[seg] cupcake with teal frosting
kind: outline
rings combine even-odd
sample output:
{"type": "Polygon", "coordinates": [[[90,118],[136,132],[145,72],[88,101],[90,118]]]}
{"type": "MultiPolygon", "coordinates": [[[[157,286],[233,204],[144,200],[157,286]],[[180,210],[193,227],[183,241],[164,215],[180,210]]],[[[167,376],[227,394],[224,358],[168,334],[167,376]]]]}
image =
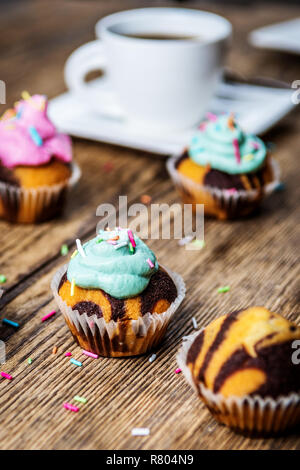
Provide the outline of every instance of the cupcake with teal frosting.
{"type": "Polygon", "coordinates": [[[197,204],[204,204],[205,215],[215,216],[220,219],[234,218],[246,215],[256,209],[264,197],[272,192],[279,183],[279,167],[271,156],[264,142],[255,135],[245,133],[235,120],[233,115],[225,115],[217,116],[210,114],[208,119],[201,124],[188,146],[181,155],[172,157],[168,162],[167,166],[170,174],[184,202],[193,204],[195,210],[197,204]]]}
{"type": "Polygon", "coordinates": [[[69,328],[78,344],[84,349],[98,355],[115,357],[139,355],[157,347],[164,335],[170,320],[184,298],[185,288],[182,277],[159,265],[154,252],[137,236],[128,229],[117,228],[111,231],[100,231],[98,236],[84,244],[77,240],[77,248],[71,257],[69,264],[61,268],[54,276],[51,286],[55,298],[69,328]]]}

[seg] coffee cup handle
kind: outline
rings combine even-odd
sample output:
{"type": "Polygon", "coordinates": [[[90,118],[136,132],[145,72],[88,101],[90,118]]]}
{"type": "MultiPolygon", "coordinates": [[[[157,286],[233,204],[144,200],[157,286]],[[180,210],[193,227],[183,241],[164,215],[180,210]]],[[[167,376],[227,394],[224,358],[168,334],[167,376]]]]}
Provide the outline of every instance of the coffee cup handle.
{"type": "MultiPolygon", "coordinates": [[[[81,46],[70,55],[65,64],[64,71],[64,76],[65,82],[69,90],[77,94],[81,94],[85,99],[88,86],[84,79],[89,72],[99,70],[105,71],[107,63],[106,59],[104,46],[101,40],[95,40],[81,46]]],[[[104,92],[99,104],[100,108],[100,111],[111,116],[118,117],[123,117],[123,114],[116,101],[113,93],[104,92]]],[[[101,77],[97,80],[102,80],[106,77],[104,73],[104,77],[101,77]]],[[[97,90],[97,95],[101,94],[101,90],[97,90]]]]}

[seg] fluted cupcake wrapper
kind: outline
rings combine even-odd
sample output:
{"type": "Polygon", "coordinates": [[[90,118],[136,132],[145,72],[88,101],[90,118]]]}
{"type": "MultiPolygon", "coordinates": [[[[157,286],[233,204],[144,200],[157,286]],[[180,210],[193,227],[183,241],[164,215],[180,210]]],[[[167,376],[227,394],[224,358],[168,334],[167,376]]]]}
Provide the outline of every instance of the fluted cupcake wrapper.
{"type": "MultiPolygon", "coordinates": [[[[0,205],[2,201],[2,211],[1,218],[12,222],[25,223],[32,223],[47,220],[61,212],[67,192],[77,183],[81,175],[81,171],[79,167],[76,163],[71,163],[71,170],[72,172],[70,177],[67,181],[57,184],[49,186],[45,186],[29,189],[17,187],[4,182],[0,182],[0,205]]],[[[1,206],[0,211],[1,214],[1,206]]]]}
{"type": "Polygon", "coordinates": [[[251,213],[260,203],[262,199],[270,195],[280,183],[280,169],[278,163],[272,157],[270,160],[273,176],[273,181],[265,185],[261,189],[241,190],[231,191],[227,189],[221,189],[197,183],[177,171],[176,164],[182,155],[173,155],[167,162],[167,169],[179,193],[182,197],[184,202],[197,204],[207,204],[207,214],[216,216],[222,219],[239,217],[251,213]],[[208,210],[208,207],[212,207],[212,210],[208,210]]]}
{"type": "Polygon", "coordinates": [[[164,267],[163,268],[169,275],[172,279],[177,289],[177,297],[166,311],[160,314],[154,313],[147,313],[137,320],[117,321],[112,320],[107,323],[103,317],[99,318],[95,314],[88,316],[85,312],[81,314],[76,310],[72,310],[58,294],[58,290],[61,279],[67,268],[67,264],[56,272],[51,283],[51,287],[55,299],[59,308],[77,343],[84,349],[102,356],[114,357],[131,356],[143,354],[157,346],[161,341],[166,331],[168,324],[183,300],[185,295],[185,285],[181,276],[164,267]]]}
{"type": "Polygon", "coordinates": [[[281,396],[276,399],[269,397],[251,396],[237,397],[233,396],[227,398],[220,394],[214,393],[201,383],[195,383],[190,370],[186,363],[188,351],[196,337],[202,331],[200,330],[186,337],[177,355],[177,361],[187,381],[196,392],[215,418],[220,422],[228,426],[234,430],[249,435],[274,435],[282,433],[287,430],[294,427],[300,423],[300,394],[296,393],[292,393],[286,396],[281,396]]]}

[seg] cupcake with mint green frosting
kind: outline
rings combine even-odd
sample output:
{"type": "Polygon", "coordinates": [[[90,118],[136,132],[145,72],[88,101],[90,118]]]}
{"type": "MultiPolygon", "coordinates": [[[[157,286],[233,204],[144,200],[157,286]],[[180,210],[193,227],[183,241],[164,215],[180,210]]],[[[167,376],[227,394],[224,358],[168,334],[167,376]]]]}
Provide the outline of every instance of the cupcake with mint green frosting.
{"type": "Polygon", "coordinates": [[[266,145],[260,138],[255,135],[245,133],[235,120],[233,115],[226,114],[218,116],[209,113],[207,120],[202,123],[197,131],[193,136],[188,146],[182,153],[171,158],[167,164],[169,172],[184,202],[193,204],[196,210],[198,204],[204,204],[205,215],[215,216],[220,219],[234,218],[246,215],[256,209],[264,197],[272,192],[279,183],[279,166],[270,155],[266,145]]]}
{"type": "Polygon", "coordinates": [[[139,355],[157,347],[163,337],[169,322],[184,297],[185,289],[183,280],[179,275],[159,265],[154,253],[142,240],[129,229],[116,228],[115,230],[100,231],[96,237],[83,244],[76,239],[77,248],[72,255],[68,265],[61,268],[54,276],[51,286],[54,296],[75,339],[82,348],[97,355],[116,357],[139,355]]]}

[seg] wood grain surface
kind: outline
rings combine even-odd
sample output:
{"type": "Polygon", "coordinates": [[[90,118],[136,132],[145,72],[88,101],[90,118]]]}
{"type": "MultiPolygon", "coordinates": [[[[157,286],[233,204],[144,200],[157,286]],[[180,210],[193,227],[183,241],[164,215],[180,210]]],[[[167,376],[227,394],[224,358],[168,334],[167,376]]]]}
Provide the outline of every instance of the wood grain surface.
{"type": "MultiPolygon", "coordinates": [[[[7,362],[1,369],[15,377],[12,381],[0,380],[1,409],[0,449],[300,449],[299,434],[267,439],[251,439],[240,436],[217,424],[186,383],[182,375],[173,373],[176,367],[175,356],[183,336],[194,331],[191,320],[194,315],[200,327],[224,313],[249,305],[260,304],[299,322],[299,154],[300,115],[297,109],[265,137],[277,144],[273,154],[281,164],[286,190],[274,195],[255,216],[241,221],[227,222],[205,221],[206,247],[195,254],[179,247],[174,240],[153,240],[149,243],[161,262],[182,275],[187,285],[187,294],[181,309],[172,323],[153,363],[148,363],[149,356],[126,359],[92,359],[84,357],[74,342],[60,314],[43,324],[40,318],[55,307],[49,285],[55,270],[67,260],[60,255],[60,246],[66,242],[72,250],[76,236],[84,240],[95,235],[97,219],[95,215],[96,207],[103,202],[116,202],[119,195],[128,195],[128,202],[139,201],[141,194],[149,194],[156,203],[179,201],[165,170],[165,160],[142,152],[74,139],[75,157],[84,174],[69,203],[63,218],[36,226],[18,226],[0,222],[1,245],[0,272],[6,275],[5,293],[0,302],[0,316],[20,322],[19,329],[1,325],[0,338],[6,342],[7,362]],[[76,414],[63,409],[62,403],[73,399],[77,393],[88,400],[76,414]],[[148,437],[131,437],[132,427],[149,427],[151,431],[148,437]],[[82,368],[74,367],[64,355],[67,350],[84,363],[82,368]],[[231,285],[229,293],[217,294],[217,288],[224,285],[231,285]],[[112,171],[105,172],[105,162],[113,162],[112,171]],[[55,344],[59,348],[56,355],[51,354],[55,344]],[[28,356],[32,358],[32,365],[27,364],[28,356]]],[[[64,90],[62,69],[65,61],[72,50],[94,37],[93,27],[97,19],[114,11],[141,6],[173,5],[172,2],[126,0],[96,1],[51,0],[4,1],[0,18],[0,78],[7,83],[7,104],[12,105],[24,89],[53,97],[64,90]]],[[[300,15],[300,7],[259,2],[258,6],[217,5],[206,2],[194,1],[185,3],[188,7],[209,9],[224,15],[232,22],[235,32],[228,66],[245,77],[263,76],[291,82],[300,78],[300,57],[252,49],[247,43],[247,33],[255,27],[300,15]]]]}

